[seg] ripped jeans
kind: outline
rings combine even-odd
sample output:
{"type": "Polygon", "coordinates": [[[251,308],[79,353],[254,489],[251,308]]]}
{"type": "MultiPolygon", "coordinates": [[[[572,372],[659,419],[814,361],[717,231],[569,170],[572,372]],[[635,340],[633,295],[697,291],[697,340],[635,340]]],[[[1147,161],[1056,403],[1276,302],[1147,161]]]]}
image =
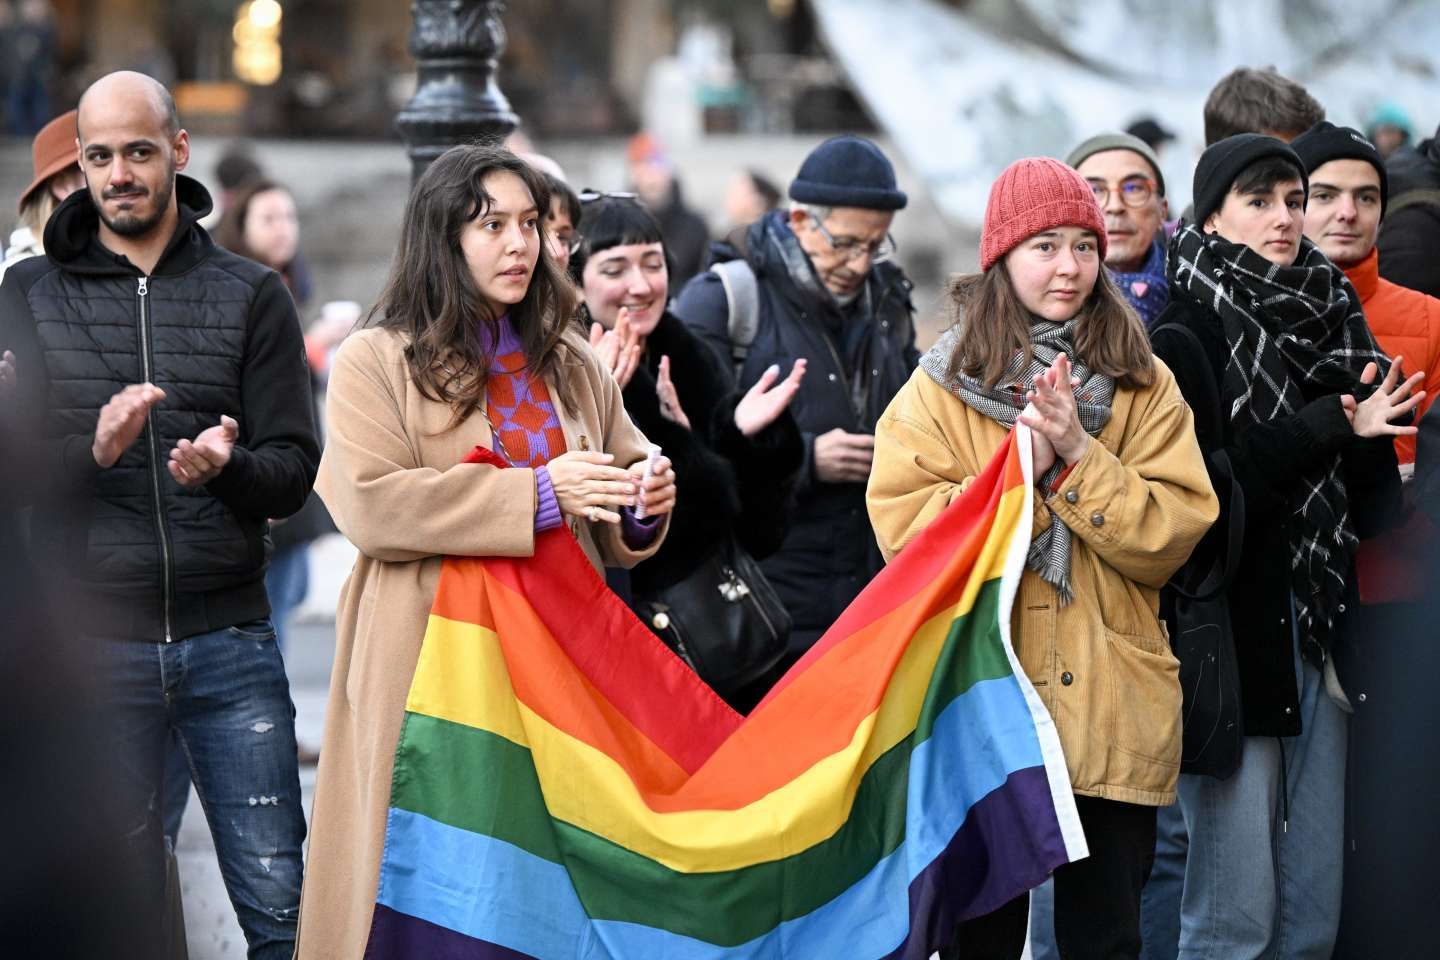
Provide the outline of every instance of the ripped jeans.
{"type": "Polygon", "coordinates": [[[116,793],[133,812],[131,833],[137,878],[160,898],[165,884],[161,810],[166,757],[174,734],[182,748],[210,827],[224,883],[247,941],[250,960],[292,957],[302,876],[302,844],[305,832],[294,729],[294,708],[271,621],[259,620],[165,644],[133,639],[98,640],[107,718],[122,765],[116,793]]]}

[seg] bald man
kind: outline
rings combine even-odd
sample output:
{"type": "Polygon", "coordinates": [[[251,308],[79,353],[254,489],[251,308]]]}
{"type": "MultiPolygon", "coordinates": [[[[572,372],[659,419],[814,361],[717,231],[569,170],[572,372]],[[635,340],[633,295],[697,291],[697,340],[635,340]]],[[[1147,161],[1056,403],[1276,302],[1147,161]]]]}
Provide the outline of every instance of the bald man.
{"type": "Polygon", "coordinates": [[[87,90],[79,103],[77,160],[87,185],[60,205],[44,230],[45,255],[16,264],[0,283],[0,344],[14,351],[12,399],[32,441],[22,455],[33,476],[33,557],[105,687],[116,752],[126,773],[116,792],[131,813],[137,882],[162,895],[164,850],[159,816],[166,745],[178,739],[208,816],[224,879],[253,958],[291,957],[298,909],[304,827],[290,696],[264,589],[268,519],[289,516],[305,502],[319,459],[301,331],[291,298],[276,272],[216,247],[197,221],[212,209],[206,189],[183,174],[190,148],[168,90],[147,76],[125,72],[106,75],[87,90]]]}

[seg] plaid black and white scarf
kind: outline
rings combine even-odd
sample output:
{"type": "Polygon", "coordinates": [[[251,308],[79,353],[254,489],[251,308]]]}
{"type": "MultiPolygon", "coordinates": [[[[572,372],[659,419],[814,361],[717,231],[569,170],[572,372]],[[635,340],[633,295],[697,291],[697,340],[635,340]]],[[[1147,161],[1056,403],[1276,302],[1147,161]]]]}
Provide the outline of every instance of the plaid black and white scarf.
{"type": "MultiPolygon", "coordinates": [[[[1364,318],[1359,296],[1344,275],[1309,239],[1303,238],[1295,264],[1279,267],[1243,245],[1205,234],[1193,223],[1178,231],[1171,243],[1172,295],[1178,288],[1219,315],[1229,352],[1220,389],[1232,424],[1238,429],[1295,413],[1306,404],[1306,395],[1352,394],[1361,401],[1374,390],[1358,382],[1367,363],[1376,362],[1382,378],[1391,362],[1378,346],[1364,318]]],[[[1292,500],[1291,575],[1298,625],[1305,634],[1327,645],[1358,540],[1349,516],[1339,457],[1305,475],[1292,500]]]]}
{"type": "MultiPolygon", "coordinates": [[[[1078,420],[1089,435],[1095,437],[1110,419],[1115,387],[1114,379],[1089,369],[1074,351],[1075,320],[1060,324],[1033,317],[1030,330],[1033,355],[1027,364],[1023,353],[1017,351],[995,387],[989,387],[962,373],[951,376],[948,371],[959,344],[960,324],[947,330],[921,360],[921,366],[934,381],[981,414],[1011,428],[1027,404],[1026,394],[1062,351],[1071,359],[1072,375],[1080,381],[1075,391],[1078,420]]],[[[1062,604],[1068,604],[1073,597],[1070,579],[1072,534],[1052,509],[1049,527],[1031,542],[1026,564],[1056,589],[1062,604]]],[[[1041,489],[1047,489],[1065,468],[1059,458],[1040,480],[1041,489]]]]}

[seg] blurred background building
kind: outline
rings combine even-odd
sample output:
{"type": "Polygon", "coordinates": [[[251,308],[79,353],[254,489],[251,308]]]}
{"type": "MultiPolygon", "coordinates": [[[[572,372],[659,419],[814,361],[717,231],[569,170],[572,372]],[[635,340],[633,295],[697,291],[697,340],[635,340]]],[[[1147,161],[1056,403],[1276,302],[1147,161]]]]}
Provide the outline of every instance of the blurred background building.
{"type": "MultiPolygon", "coordinates": [[[[830,132],[853,131],[875,136],[893,154],[915,203],[895,224],[901,260],[917,282],[917,304],[931,329],[939,322],[938,295],[945,274],[974,267],[977,230],[989,181],[1010,160],[1025,154],[1060,155],[1091,133],[1152,116],[1175,137],[1163,154],[1174,211],[1188,201],[1190,169],[1201,146],[1201,105],[1212,83],[1237,65],[1271,66],[1309,86],[1335,121],[1361,126],[1384,105],[1414,119],[1413,139],[1427,137],[1440,118],[1434,95],[1440,78],[1440,4],[1433,0],[1199,0],[1183,5],[1094,0],[1078,7],[1067,0],[520,0],[499,6],[507,39],[497,79],[532,143],[559,161],[576,187],[625,188],[625,138],[644,128],[654,135],[673,159],[690,204],[723,233],[725,190],[737,170],[752,167],[783,187],[808,149],[830,132]]],[[[28,180],[28,136],[49,117],[73,105],[86,84],[111,69],[137,68],[171,84],[196,150],[190,173],[214,186],[214,161],[227,143],[243,137],[269,173],[294,189],[319,303],[336,298],[367,301],[377,293],[398,226],[409,176],[393,118],[415,89],[410,2],[392,0],[0,0],[0,108],[10,140],[0,146],[0,190],[18,191],[28,180]]]]}

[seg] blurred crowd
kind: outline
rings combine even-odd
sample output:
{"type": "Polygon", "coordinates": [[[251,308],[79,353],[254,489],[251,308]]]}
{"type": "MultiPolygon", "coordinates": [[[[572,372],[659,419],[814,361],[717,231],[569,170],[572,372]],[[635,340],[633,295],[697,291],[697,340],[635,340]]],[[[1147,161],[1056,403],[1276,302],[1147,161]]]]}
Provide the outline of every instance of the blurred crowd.
{"type": "MultiPolygon", "coordinates": [[[[881,147],[852,134],[819,141],[783,187],[754,169],[735,171],[721,212],[691,209],[665,144],[643,131],[626,145],[627,182],[580,185],[526,140],[452,148],[417,180],[378,302],[314,301],[296,196],[251,148],[229,148],[214,171],[218,196],[186,173],[190,143],[166,87],[138,73],[109,74],[60,116],[25,67],[5,86],[6,124],[33,138],[33,179],[19,197],[0,284],[0,585],[11,613],[4,764],[11,826],[0,941],[48,946],[34,955],[91,956],[108,937],[147,957],[184,955],[174,843],[193,781],[251,957],[361,955],[370,923],[396,739],[441,556],[530,556],[538,536],[566,527],[637,617],[739,713],[752,711],[885,566],[976,477],[1017,423],[1032,437],[1035,531],[1011,622],[1016,655],[1059,731],[1091,853],[1029,896],[959,925],[941,957],[1050,957],[1404,957],[1428,955],[1429,864],[1440,851],[1426,824],[1440,741],[1428,702],[1440,489],[1440,427],[1427,412],[1440,378],[1440,144],[1387,105],[1364,131],[1328,123],[1322,103],[1275,70],[1236,69],[1209,93],[1190,209],[1171,210],[1160,158],[1175,118],[1143,118],[1089,136],[1061,160],[1023,157],[997,175],[986,208],[978,269],[946,287],[952,325],[927,352],[917,345],[912,285],[891,231],[910,199],[881,147]],[[359,552],[338,604],[336,657],[323,744],[297,743],[283,650],[310,583],[310,544],[338,530],[359,552]],[[315,808],[303,811],[298,769],[319,763],[315,808]]],[[[53,47],[44,12],[25,3],[0,33],[10,67],[53,47]]]]}

